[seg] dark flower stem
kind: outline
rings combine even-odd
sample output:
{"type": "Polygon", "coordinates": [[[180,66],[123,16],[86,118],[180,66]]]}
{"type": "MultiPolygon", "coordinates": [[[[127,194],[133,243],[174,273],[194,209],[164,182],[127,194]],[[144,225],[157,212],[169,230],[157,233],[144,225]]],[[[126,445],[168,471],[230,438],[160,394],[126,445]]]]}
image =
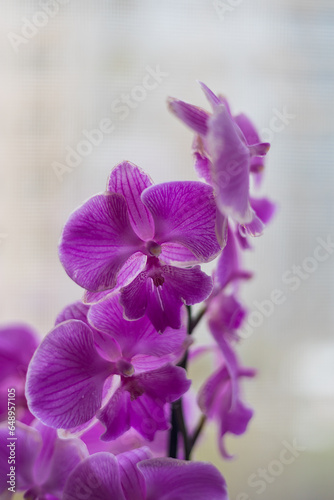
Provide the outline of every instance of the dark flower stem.
{"type": "MultiPolygon", "coordinates": [[[[184,418],[183,409],[183,402],[181,398],[173,403],[172,402],[171,421],[171,426],[169,446],[169,457],[177,458],[178,446],[178,439],[179,433],[182,435],[184,448],[184,456],[186,460],[190,460],[190,454],[205,423],[206,417],[203,415],[196,430],[191,438],[189,437],[184,418]]],[[[192,315],[191,306],[186,306],[188,314],[188,335],[191,335],[198,324],[206,312],[205,306],[193,319],[192,315]]],[[[187,370],[188,354],[188,349],[182,359],[177,365],[187,370]]]]}

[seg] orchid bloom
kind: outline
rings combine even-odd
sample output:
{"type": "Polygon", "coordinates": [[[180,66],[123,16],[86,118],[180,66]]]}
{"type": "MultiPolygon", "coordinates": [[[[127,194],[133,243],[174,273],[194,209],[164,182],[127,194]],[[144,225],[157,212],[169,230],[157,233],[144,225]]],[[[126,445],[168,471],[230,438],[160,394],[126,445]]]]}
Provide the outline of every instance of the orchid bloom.
{"type": "Polygon", "coordinates": [[[26,375],[29,363],[33,354],[37,347],[39,342],[37,333],[30,327],[24,324],[10,324],[0,329],[0,377],[1,381],[0,394],[0,420],[6,419],[8,415],[8,388],[15,388],[15,399],[16,419],[25,423],[30,423],[34,418],[31,414],[28,409],[24,391],[26,375]]]}
{"type": "Polygon", "coordinates": [[[199,462],[195,463],[169,458],[152,458],[147,448],[141,448],[115,456],[110,453],[101,452],[91,456],[76,467],[68,479],[64,491],[63,500],[76,500],[81,497],[87,500],[178,500],[228,500],[225,480],[213,465],[199,462]]]}
{"type": "Polygon", "coordinates": [[[212,114],[196,106],[174,98],[169,98],[169,109],[197,134],[194,142],[195,158],[195,167],[200,177],[213,186],[216,196],[216,202],[221,216],[217,219],[217,232],[218,238],[222,245],[226,240],[226,218],[230,217],[242,226],[244,233],[255,236],[261,234],[264,226],[265,219],[269,219],[274,209],[273,205],[266,198],[255,200],[250,197],[250,173],[259,173],[263,168],[264,164],[263,159],[270,147],[269,143],[262,143],[254,126],[245,115],[232,116],[226,99],[216,96],[204,83],[200,84],[212,108],[212,114]]]}
{"type": "Polygon", "coordinates": [[[238,365],[233,367],[233,373],[224,362],[220,368],[213,373],[207,380],[200,390],[198,396],[198,404],[203,413],[210,419],[214,419],[218,422],[219,428],[219,433],[218,442],[220,451],[223,457],[227,459],[233,458],[227,453],[224,441],[224,437],[228,433],[239,435],[243,434],[246,430],[249,422],[253,415],[253,411],[249,408],[245,406],[241,399],[240,392],[240,384],[239,379],[242,377],[253,377],[255,374],[255,370],[241,367],[238,365]]]}
{"type": "Polygon", "coordinates": [[[80,439],[59,439],[56,430],[47,427],[35,420],[30,427],[19,422],[16,423],[15,438],[11,440],[8,436],[8,430],[7,425],[1,424],[0,429],[0,498],[10,499],[15,491],[25,491],[24,498],[28,500],[61,500],[64,486],[68,477],[72,471],[88,454],[86,446],[80,439]],[[9,449],[7,445],[13,446],[15,461],[14,468],[15,472],[13,489],[10,489],[10,478],[9,449]]]}
{"type": "Polygon", "coordinates": [[[58,319],[78,317],[81,319],[69,319],[57,325],[44,339],[35,354],[29,367],[26,388],[27,399],[31,412],[44,423],[52,427],[67,429],[76,428],[90,421],[96,414],[106,427],[103,439],[114,439],[132,427],[142,434],[146,439],[152,440],[156,431],[168,428],[164,408],[165,404],[176,400],[188,390],[190,383],[183,368],[172,366],[171,361],[176,361],[181,355],[186,334],[184,328],[177,330],[168,329],[165,336],[159,335],[147,317],[131,322],[124,320],[117,294],[92,307],[88,314],[93,323],[91,327],[87,321],[87,311],[75,304],[65,309],[58,319]],[[105,402],[111,379],[115,374],[121,378],[119,386],[101,410],[101,406],[105,402]]]}
{"type": "Polygon", "coordinates": [[[215,234],[216,210],[212,187],[199,182],[172,182],[154,185],[143,171],[129,162],[123,162],[114,168],[109,178],[106,193],[92,197],[72,214],[64,228],[59,249],[60,260],[69,276],[77,283],[91,293],[121,288],[121,304],[127,319],[134,320],[143,317],[146,313],[158,331],[163,332],[167,327],[180,328],[180,314],[182,303],[192,305],[206,299],[212,291],[212,279],[202,272],[198,264],[214,259],[221,250],[215,234]]]}

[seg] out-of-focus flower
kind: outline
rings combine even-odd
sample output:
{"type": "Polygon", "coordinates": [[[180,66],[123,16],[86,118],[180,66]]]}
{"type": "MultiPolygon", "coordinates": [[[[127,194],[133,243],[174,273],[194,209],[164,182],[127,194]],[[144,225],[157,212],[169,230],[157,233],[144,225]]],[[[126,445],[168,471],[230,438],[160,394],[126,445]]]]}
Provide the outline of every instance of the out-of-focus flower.
{"type": "Polygon", "coordinates": [[[184,369],[166,363],[166,356],[172,355],[174,348],[179,355],[184,341],[184,331],[171,332],[170,341],[156,332],[150,322],[146,317],[134,322],[123,320],[116,296],[108,299],[107,308],[103,311],[99,304],[92,314],[94,320],[104,331],[98,333],[90,328],[86,322],[72,319],[59,324],[46,336],[37,350],[30,364],[27,377],[26,392],[29,407],[33,414],[46,424],[57,428],[70,429],[81,426],[92,419],[101,407],[105,393],[104,389],[108,384],[112,375],[120,375],[120,385],[107,404],[99,413],[99,418],[107,427],[105,435],[108,439],[113,439],[132,427],[136,428],[146,439],[153,439],[155,432],[168,426],[164,413],[164,405],[177,399],[188,390],[190,384],[184,369]],[[110,326],[104,326],[104,321],[110,313],[110,326]]]}
{"type": "Polygon", "coordinates": [[[0,328],[0,378],[1,382],[0,389],[0,420],[6,419],[8,414],[8,389],[15,389],[15,415],[16,419],[25,423],[29,424],[34,418],[28,410],[24,391],[26,375],[29,363],[33,354],[37,347],[39,342],[37,333],[30,327],[24,324],[12,324],[0,328]]]}
{"type": "Polygon", "coordinates": [[[7,425],[1,424],[0,429],[0,498],[11,498],[11,491],[24,491],[26,500],[61,500],[64,486],[68,477],[79,462],[88,456],[88,452],[84,443],[78,439],[58,439],[56,430],[46,427],[36,420],[31,426],[16,422],[15,440],[8,439],[8,432],[7,425]],[[9,458],[10,450],[8,446],[12,446],[13,450],[15,472],[14,476],[13,485],[10,484],[10,469],[9,458]],[[13,489],[9,490],[11,485],[13,489]]]}
{"type": "Polygon", "coordinates": [[[267,208],[271,202],[265,199],[256,201],[252,200],[249,195],[250,185],[250,173],[258,173],[262,171],[264,164],[263,158],[269,150],[269,143],[261,143],[255,127],[245,115],[232,116],[229,106],[225,98],[218,97],[205,85],[201,83],[202,88],[212,107],[212,113],[177,99],[169,97],[169,109],[196,133],[194,144],[195,167],[200,177],[214,187],[217,206],[221,215],[217,220],[217,234],[222,245],[226,239],[226,218],[230,217],[243,226],[245,233],[255,236],[262,232],[264,222],[257,209],[260,203],[265,204],[267,208]]]}
{"type": "Polygon", "coordinates": [[[240,392],[240,377],[253,377],[255,374],[255,370],[237,366],[237,371],[233,366],[234,372],[231,376],[231,371],[224,362],[221,367],[211,375],[202,387],[198,395],[198,404],[204,414],[210,419],[215,419],[219,425],[218,436],[219,448],[223,457],[228,459],[232,458],[227,452],[225,447],[224,438],[227,433],[231,433],[237,435],[243,434],[246,430],[249,422],[253,415],[253,411],[249,408],[245,406],[241,399],[240,392]]]}
{"type": "Polygon", "coordinates": [[[90,457],[77,466],[68,479],[64,492],[63,500],[77,500],[84,491],[86,500],[174,500],[178,499],[187,500],[228,500],[225,480],[214,466],[207,463],[191,462],[168,458],[151,458],[148,449],[143,448],[122,454],[116,457],[109,453],[98,453],[90,457]]]}

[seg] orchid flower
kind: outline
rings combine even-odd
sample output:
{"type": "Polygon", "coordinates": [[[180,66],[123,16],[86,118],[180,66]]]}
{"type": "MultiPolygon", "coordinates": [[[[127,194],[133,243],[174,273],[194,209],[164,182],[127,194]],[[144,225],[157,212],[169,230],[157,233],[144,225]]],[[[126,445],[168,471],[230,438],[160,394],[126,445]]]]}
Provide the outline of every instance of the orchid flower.
{"type": "Polygon", "coordinates": [[[206,300],[212,289],[212,280],[200,270],[199,263],[207,262],[215,258],[221,250],[216,238],[215,230],[216,210],[212,187],[199,182],[173,182],[155,185],[143,171],[129,162],[123,162],[114,168],[108,181],[106,193],[94,196],[73,213],[65,226],[59,249],[60,260],[69,276],[82,287],[91,292],[99,292],[121,288],[121,301],[126,319],[133,320],[143,317],[146,313],[158,331],[163,332],[167,327],[180,328],[180,311],[183,303],[190,305],[206,300]]]}

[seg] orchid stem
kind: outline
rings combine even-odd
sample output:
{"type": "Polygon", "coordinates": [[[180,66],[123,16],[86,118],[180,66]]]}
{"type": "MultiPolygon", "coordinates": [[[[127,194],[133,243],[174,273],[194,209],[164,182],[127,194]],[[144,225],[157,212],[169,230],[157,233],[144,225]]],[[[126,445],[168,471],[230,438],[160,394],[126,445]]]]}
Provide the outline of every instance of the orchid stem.
{"type": "Polygon", "coordinates": [[[199,422],[197,427],[192,436],[190,437],[189,442],[189,455],[190,455],[196,443],[198,438],[202,431],[206,422],[207,418],[203,413],[202,415],[199,422]]]}
{"type": "MultiPolygon", "coordinates": [[[[171,421],[171,426],[169,445],[169,457],[173,458],[177,458],[178,450],[178,435],[181,434],[183,438],[184,450],[184,455],[186,460],[190,460],[190,454],[203,427],[205,422],[205,416],[203,416],[192,438],[189,437],[184,418],[182,397],[173,403],[172,402],[171,421]],[[202,421],[204,417],[204,421],[202,421]]],[[[186,306],[188,314],[188,330],[187,328],[188,335],[191,335],[198,324],[206,312],[206,307],[202,308],[195,318],[192,317],[192,313],[191,306],[186,306]]],[[[188,350],[187,350],[178,365],[186,370],[187,369],[188,355],[188,350]]]]}

